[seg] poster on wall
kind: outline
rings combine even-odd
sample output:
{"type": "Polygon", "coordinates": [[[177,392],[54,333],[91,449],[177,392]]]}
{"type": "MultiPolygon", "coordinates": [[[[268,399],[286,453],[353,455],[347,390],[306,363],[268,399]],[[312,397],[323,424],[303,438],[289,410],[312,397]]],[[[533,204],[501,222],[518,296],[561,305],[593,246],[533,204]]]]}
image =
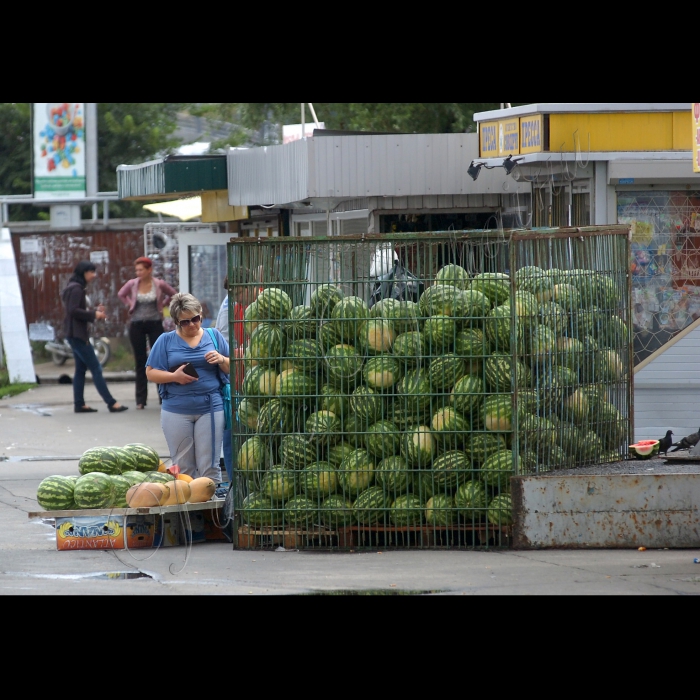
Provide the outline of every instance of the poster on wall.
{"type": "Polygon", "coordinates": [[[85,125],[84,123],[85,103],[33,103],[33,142],[34,164],[33,174],[34,194],[35,199],[61,199],[84,198],[86,193],[85,125]]]}
{"type": "Polygon", "coordinates": [[[693,148],[693,167],[695,173],[700,173],[700,103],[692,103],[692,114],[693,134],[692,138],[693,148]]]}

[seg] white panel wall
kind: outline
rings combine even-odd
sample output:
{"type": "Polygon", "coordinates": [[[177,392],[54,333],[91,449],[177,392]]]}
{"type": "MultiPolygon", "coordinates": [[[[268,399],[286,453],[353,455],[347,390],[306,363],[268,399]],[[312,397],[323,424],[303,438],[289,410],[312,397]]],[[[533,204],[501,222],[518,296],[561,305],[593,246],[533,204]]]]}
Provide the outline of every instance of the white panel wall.
{"type": "Polygon", "coordinates": [[[0,333],[7,361],[7,366],[10,383],[34,383],[36,379],[33,363],[24,308],[10,232],[8,228],[1,228],[0,233],[0,333]]]}
{"type": "Polygon", "coordinates": [[[650,439],[659,439],[664,436],[667,430],[672,429],[678,440],[697,431],[700,426],[700,329],[696,329],[638,373],[635,377],[635,436],[637,440],[650,439]]]}

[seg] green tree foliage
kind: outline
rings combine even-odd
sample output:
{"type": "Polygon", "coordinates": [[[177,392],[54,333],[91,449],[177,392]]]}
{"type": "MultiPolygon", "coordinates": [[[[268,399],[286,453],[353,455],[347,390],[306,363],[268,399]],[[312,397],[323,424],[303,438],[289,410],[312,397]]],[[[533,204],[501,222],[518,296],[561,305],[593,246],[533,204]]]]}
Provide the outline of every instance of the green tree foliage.
{"type": "MultiPolygon", "coordinates": [[[[98,187],[101,192],[115,191],[117,187],[117,166],[123,164],[136,164],[170,152],[181,143],[173,137],[177,125],[176,121],[177,113],[189,106],[184,103],[98,103],[98,187]]],[[[13,195],[29,195],[31,191],[32,171],[32,144],[31,105],[27,103],[0,103],[0,194],[13,195]]],[[[35,220],[48,218],[48,211],[44,208],[21,206],[10,206],[10,220],[35,220]]],[[[111,216],[141,216],[145,215],[141,203],[119,202],[110,204],[111,216]]]]}
{"type": "MultiPolygon", "coordinates": [[[[475,112],[498,108],[500,103],[313,103],[320,122],[325,122],[326,128],[334,130],[409,133],[447,133],[475,131],[473,116],[475,112]]],[[[198,105],[195,109],[198,114],[213,119],[239,124],[247,130],[250,143],[255,144],[275,143],[281,141],[281,125],[299,123],[301,119],[300,103],[212,103],[198,105]]],[[[308,123],[312,121],[311,111],[307,107],[306,116],[308,123]]],[[[228,141],[215,145],[239,145],[228,141]]],[[[511,103],[515,106],[528,103],[511,103]]]]}

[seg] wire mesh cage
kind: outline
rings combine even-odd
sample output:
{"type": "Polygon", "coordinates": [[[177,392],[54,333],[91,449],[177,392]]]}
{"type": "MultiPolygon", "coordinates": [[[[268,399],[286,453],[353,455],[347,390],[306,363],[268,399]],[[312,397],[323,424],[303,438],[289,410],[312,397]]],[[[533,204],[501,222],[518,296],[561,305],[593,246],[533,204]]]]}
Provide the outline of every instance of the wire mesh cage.
{"type": "Polygon", "coordinates": [[[632,416],[632,339],[630,329],[629,244],[627,227],[519,232],[485,231],[298,239],[237,239],[229,243],[229,283],[232,343],[237,347],[232,369],[237,397],[235,455],[239,548],[464,548],[508,546],[512,522],[511,477],[618,461],[627,457],[632,416]]]}

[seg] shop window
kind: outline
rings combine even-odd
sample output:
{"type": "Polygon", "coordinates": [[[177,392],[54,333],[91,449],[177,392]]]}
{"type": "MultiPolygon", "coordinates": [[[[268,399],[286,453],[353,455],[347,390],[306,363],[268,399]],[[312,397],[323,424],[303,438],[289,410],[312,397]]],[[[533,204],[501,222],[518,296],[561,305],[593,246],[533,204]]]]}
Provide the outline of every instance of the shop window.
{"type": "Polygon", "coordinates": [[[618,223],[631,225],[632,243],[631,259],[633,318],[635,337],[635,363],[638,364],[660,349],[679,333],[700,318],[700,192],[680,191],[648,192],[618,192],[618,223]]]}

